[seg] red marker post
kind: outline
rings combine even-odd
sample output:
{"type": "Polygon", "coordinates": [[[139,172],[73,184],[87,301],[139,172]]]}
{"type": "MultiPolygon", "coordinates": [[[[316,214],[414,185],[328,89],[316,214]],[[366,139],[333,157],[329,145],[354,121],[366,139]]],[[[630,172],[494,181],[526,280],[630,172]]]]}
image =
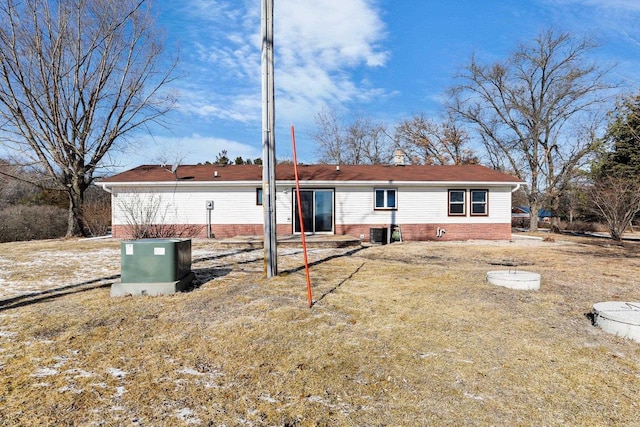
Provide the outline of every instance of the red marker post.
{"type": "Polygon", "coordinates": [[[291,129],[293,160],[295,180],[296,186],[297,200],[299,220],[300,228],[303,250],[307,284],[308,305],[311,309],[313,302],[309,266],[308,261],[304,223],[301,201],[301,195],[299,181],[298,168],[296,152],[295,134],[294,127],[292,124],[291,129]]]}

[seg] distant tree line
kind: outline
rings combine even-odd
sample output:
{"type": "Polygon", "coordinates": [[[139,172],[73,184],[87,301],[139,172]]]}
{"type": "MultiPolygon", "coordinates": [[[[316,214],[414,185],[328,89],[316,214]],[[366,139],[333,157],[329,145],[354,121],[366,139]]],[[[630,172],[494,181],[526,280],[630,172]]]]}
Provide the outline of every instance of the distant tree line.
{"type": "Polygon", "coordinates": [[[313,136],[316,146],[316,153],[319,163],[342,164],[390,164],[397,150],[401,151],[409,164],[466,164],[477,163],[480,161],[470,148],[470,141],[468,133],[457,125],[451,116],[437,119],[428,118],[423,114],[417,114],[392,126],[370,118],[355,116],[350,119],[337,116],[336,111],[324,110],[316,115],[316,132],[313,136]]]}
{"type": "Polygon", "coordinates": [[[243,164],[250,165],[262,165],[262,158],[256,158],[252,159],[250,158],[244,159],[240,156],[237,156],[234,161],[231,161],[227,150],[225,149],[218,153],[214,161],[213,162],[207,161],[203,163],[198,163],[201,164],[230,165],[230,164],[243,165],[243,164]]]}

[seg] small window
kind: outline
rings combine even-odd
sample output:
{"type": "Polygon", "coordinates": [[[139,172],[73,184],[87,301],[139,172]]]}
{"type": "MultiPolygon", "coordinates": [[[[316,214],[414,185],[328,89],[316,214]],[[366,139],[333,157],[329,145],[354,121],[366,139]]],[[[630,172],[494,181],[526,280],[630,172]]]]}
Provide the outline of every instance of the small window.
{"type": "Polygon", "coordinates": [[[259,206],[263,205],[263,189],[261,188],[256,188],[256,205],[260,205],[259,206]]]}
{"type": "Polygon", "coordinates": [[[397,209],[397,189],[374,189],[375,199],[375,209],[397,209]]]}
{"type": "Polygon", "coordinates": [[[465,209],[465,198],[466,190],[449,190],[449,205],[448,214],[451,216],[463,216],[466,214],[465,209]]]}
{"type": "Polygon", "coordinates": [[[471,190],[471,215],[488,215],[488,190],[471,190]]]}

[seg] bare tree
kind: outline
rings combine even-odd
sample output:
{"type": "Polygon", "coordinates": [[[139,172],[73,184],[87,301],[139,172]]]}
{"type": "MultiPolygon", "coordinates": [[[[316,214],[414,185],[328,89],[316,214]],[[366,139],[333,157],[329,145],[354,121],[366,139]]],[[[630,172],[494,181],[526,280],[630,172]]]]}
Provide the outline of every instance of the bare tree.
{"type": "Polygon", "coordinates": [[[345,128],[343,138],[345,150],[343,154],[343,163],[356,164],[386,164],[391,160],[392,142],[388,135],[385,127],[369,118],[356,117],[351,124],[345,128]]]}
{"type": "Polygon", "coordinates": [[[591,210],[605,220],[608,226],[612,240],[621,240],[622,235],[638,212],[640,212],[640,184],[637,180],[632,178],[610,177],[601,179],[592,186],[589,192],[589,197],[591,204],[591,210]]]}
{"type": "Polygon", "coordinates": [[[133,239],[150,238],[191,237],[197,236],[205,226],[195,224],[177,225],[174,219],[178,217],[178,209],[174,206],[164,202],[161,194],[142,192],[134,192],[127,197],[118,199],[118,210],[123,217],[127,234],[133,239]]]}
{"type": "MultiPolygon", "coordinates": [[[[586,55],[595,46],[587,40],[575,40],[567,33],[557,34],[550,30],[542,33],[529,45],[522,45],[505,61],[487,65],[479,64],[473,57],[460,76],[462,83],[452,89],[449,111],[475,126],[494,167],[515,172],[517,176],[527,181],[527,194],[532,216],[545,204],[556,212],[562,191],[571,178],[573,173],[596,147],[599,142],[595,132],[597,126],[596,115],[606,98],[606,89],[611,88],[604,81],[606,72],[586,62],[586,55]]],[[[537,223],[532,220],[531,229],[537,229],[537,223]]]]}
{"type": "Polygon", "coordinates": [[[317,152],[318,160],[322,163],[349,164],[385,164],[391,160],[394,143],[389,136],[385,126],[367,117],[354,117],[350,123],[344,124],[342,119],[338,117],[334,111],[324,110],[316,115],[317,132],[313,137],[317,143],[317,152]]]}
{"type": "Polygon", "coordinates": [[[163,45],[155,28],[148,0],[61,0],[54,2],[47,0],[0,0],[0,112],[2,142],[16,157],[40,166],[52,178],[59,190],[66,192],[69,202],[67,236],[83,235],[86,231],[82,213],[84,194],[110,150],[124,147],[127,135],[164,115],[173,103],[173,96],[163,90],[171,80],[176,61],[166,62],[163,58],[163,45]]]}
{"type": "Polygon", "coordinates": [[[318,160],[322,163],[332,163],[339,164],[346,163],[346,145],[341,124],[338,117],[334,111],[324,109],[315,116],[317,131],[313,138],[317,144],[317,152],[318,160]]]}
{"type": "Polygon", "coordinates": [[[396,139],[399,145],[413,163],[422,164],[453,164],[457,165],[461,164],[478,163],[478,159],[468,147],[469,137],[466,131],[458,126],[451,114],[443,121],[439,123],[431,119],[426,118],[423,113],[401,122],[396,128],[396,139]]]}

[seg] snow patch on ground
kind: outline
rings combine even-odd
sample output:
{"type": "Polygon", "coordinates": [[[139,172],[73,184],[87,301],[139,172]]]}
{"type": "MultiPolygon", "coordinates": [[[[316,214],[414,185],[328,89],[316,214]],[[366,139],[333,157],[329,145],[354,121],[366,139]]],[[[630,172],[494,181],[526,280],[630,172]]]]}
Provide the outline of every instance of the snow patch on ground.
{"type": "Polygon", "coordinates": [[[50,368],[38,368],[35,373],[31,375],[32,377],[41,378],[56,375],[60,372],[56,369],[50,368]]]}
{"type": "Polygon", "coordinates": [[[126,388],[123,386],[119,386],[115,388],[115,393],[114,397],[117,398],[119,398],[123,396],[126,392],[126,388]]]}
{"type": "Polygon", "coordinates": [[[185,368],[176,372],[188,375],[200,376],[204,376],[205,374],[194,369],[189,368],[185,368]]]}
{"type": "Polygon", "coordinates": [[[95,376],[95,374],[91,372],[86,371],[82,369],[76,368],[72,368],[74,369],[69,369],[65,371],[64,370],[64,374],[71,375],[74,379],[81,378],[90,378],[95,376]]]}
{"type": "Polygon", "coordinates": [[[116,248],[106,248],[95,250],[88,250],[86,248],[75,251],[39,251],[36,257],[23,259],[18,261],[0,257],[0,300],[45,291],[95,280],[119,274],[120,270],[120,251],[116,248]],[[17,279],[13,276],[19,274],[24,271],[21,278],[17,279]],[[68,268],[69,263],[73,263],[73,268],[68,268]],[[67,273],[62,278],[60,272],[67,273]],[[50,271],[50,277],[46,276],[50,271]]]}
{"type": "Polygon", "coordinates": [[[179,419],[187,424],[192,425],[198,425],[202,423],[202,421],[198,418],[194,416],[194,412],[192,409],[186,408],[182,408],[175,411],[176,415],[179,419]]]}
{"type": "Polygon", "coordinates": [[[83,392],[83,390],[81,389],[79,389],[72,385],[68,385],[70,386],[64,386],[58,389],[58,392],[62,393],[69,392],[75,394],[79,394],[83,392]]]}
{"type": "Polygon", "coordinates": [[[474,400],[483,401],[484,399],[483,397],[471,394],[472,393],[464,392],[464,396],[470,399],[474,400]]]}
{"type": "Polygon", "coordinates": [[[124,371],[117,368],[110,368],[106,370],[109,374],[116,378],[122,379],[126,377],[127,373],[127,372],[124,371]]]}

